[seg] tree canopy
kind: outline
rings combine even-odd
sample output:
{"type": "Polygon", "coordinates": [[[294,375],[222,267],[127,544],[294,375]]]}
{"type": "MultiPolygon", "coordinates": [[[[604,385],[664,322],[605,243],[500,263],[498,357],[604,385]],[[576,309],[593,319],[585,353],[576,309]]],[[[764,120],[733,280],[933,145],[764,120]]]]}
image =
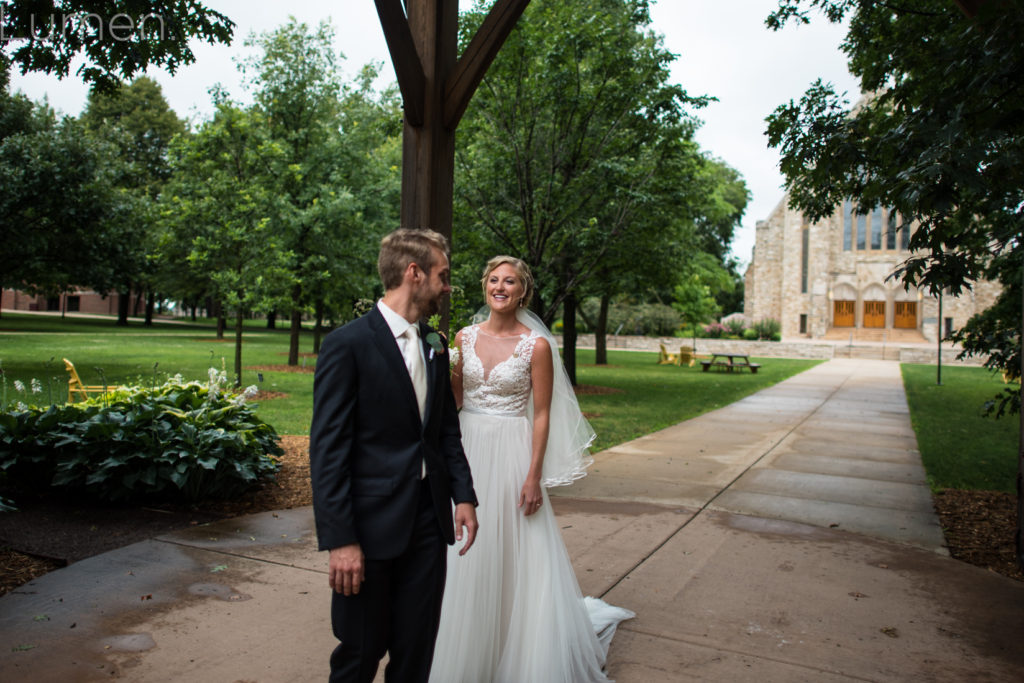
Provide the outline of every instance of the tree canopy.
{"type": "MultiPolygon", "coordinates": [[[[998,3],[987,3],[977,18],[969,19],[949,0],[923,0],[912,8],[859,0],[785,0],[767,22],[776,29],[788,21],[808,22],[808,8],[821,9],[831,21],[849,20],[849,30],[843,48],[866,96],[854,106],[827,83],[813,83],[800,101],[779,106],[767,121],[770,144],[779,149],[792,203],[812,221],[830,215],[845,198],[854,197],[863,210],[881,206],[897,210],[902,219],[899,230],[912,230],[909,246],[914,253],[896,273],[908,284],[956,295],[982,277],[1001,280],[1005,299],[1020,301],[1022,261],[1021,231],[1024,208],[1024,72],[1024,11],[998,3]]],[[[989,365],[1017,377],[1021,369],[1019,336],[1015,353],[1009,348],[991,356],[989,365]]],[[[992,353],[996,340],[1015,336],[998,334],[979,340],[970,326],[961,337],[973,352],[992,353]]],[[[997,307],[1011,317],[990,321],[993,327],[1004,332],[1020,329],[1020,307],[997,307]]]]}
{"type": "Polygon", "coordinates": [[[130,83],[117,85],[106,91],[92,91],[80,119],[93,134],[107,141],[116,154],[118,176],[115,181],[132,205],[131,214],[124,217],[122,248],[125,258],[119,269],[115,287],[119,293],[118,324],[127,326],[131,291],[147,297],[146,324],[152,324],[156,296],[155,285],[156,275],[150,255],[158,243],[160,230],[154,203],[170,175],[168,149],[172,139],[186,131],[186,125],[169,106],[158,83],[149,77],[139,77],[130,83]]]}
{"type": "Polygon", "coordinates": [[[116,188],[120,174],[115,147],[94,135],[74,118],[57,121],[49,107],[35,105],[22,96],[9,94],[5,68],[0,67],[0,154],[0,176],[3,180],[3,190],[0,194],[0,234],[4,234],[4,247],[0,252],[0,287],[54,295],[76,286],[89,286],[103,293],[114,286],[127,257],[124,229],[133,209],[133,199],[116,188]]]}
{"type": "Polygon", "coordinates": [[[180,66],[193,63],[196,58],[188,43],[195,39],[209,43],[230,43],[234,24],[228,17],[194,0],[155,0],[112,3],[106,0],[60,0],[56,2],[40,2],[33,0],[1,0],[0,5],[0,55],[19,67],[21,73],[40,72],[67,78],[74,61],[81,60],[75,74],[95,89],[108,90],[118,85],[123,79],[130,80],[150,66],[162,67],[173,74],[180,66]]]}
{"type": "Polygon", "coordinates": [[[372,67],[360,73],[355,84],[343,86],[337,67],[338,56],[333,49],[334,30],[327,21],[314,28],[293,20],[278,29],[251,38],[246,42],[261,49],[259,54],[242,66],[255,90],[255,107],[266,119],[269,134],[284,153],[278,178],[283,208],[276,228],[283,248],[293,256],[288,287],[291,334],[288,363],[295,366],[299,361],[299,335],[303,314],[314,313],[320,321],[330,304],[336,311],[341,299],[363,288],[351,281],[368,273],[356,263],[372,258],[364,247],[376,236],[396,227],[400,188],[396,163],[399,146],[387,144],[389,137],[398,135],[400,117],[397,101],[392,90],[378,96],[371,87],[378,70],[372,67]],[[392,203],[393,211],[386,211],[384,203],[392,203]]]}
{"type": "MultiPolygon", "coordinates": [[[[494,249],[522,257],[536,273],[539,287],[533,306],[549,323],[564,309],[566,365],[573,374],[575,304],[589,282],[604,273],[617,250],[647,243],[649,258],[660,253],[661,238],[673,241],[679,223],[657,226],[650,219],[651,206],[668,198],[653,191],[667,158],[688,151],[677,143],[690,139],[697,122],[685,113],[687,107],[700,107],[707,98],[693,97],[669,81],[669,66],[674,56],[663,48],[660,37],[649,30],[649,9],[646,0],[533,0],[506,41],[474,97],[461,124],[457,154],[455,242],[461,244],[466,231],[487,231],[494,249]]],[[[485,14],[479,6],[462,19],[463,38],[473,35],[485,14]]]]}
{"type": "MultiPolygon", "coordinates": [[[[792,203],[812,221],[828,215],[846,198],[854,197],[862,209],[889,206],[903,217],[899,230],[912,230],[909,246],[913,253],[895,274],[907,284],[957,295],[981,278],[1000,281],[1003,290],[995,305],[973,318],[954,335],[967,353],[985,356],[987,366],[1019,381],[1022,374],[1022,313],[1024,265],[1024,40],[1024,15],[1019,2],[968,3],[978,14],[970,16],[950,0],[924,0],[911,4],[882,3],[871,0],[784,0],[766,22],[776,30],[789,21],[808,22],[811,10],[822,11],[830,22],[849,21],[849,30],[842,46],[866,96],[851,109],[848,100],[820,81],[811,86],[801,100],[780,106],[767,120],[770,144],[780,149],[792,203]]],[[[1017,561],[1024,567],[1024,415],[1022,411],[1018,477],[1017,561]]],[[[1020,388],[1002,393],[997,410],[1020,410],[1020,388]]]]}

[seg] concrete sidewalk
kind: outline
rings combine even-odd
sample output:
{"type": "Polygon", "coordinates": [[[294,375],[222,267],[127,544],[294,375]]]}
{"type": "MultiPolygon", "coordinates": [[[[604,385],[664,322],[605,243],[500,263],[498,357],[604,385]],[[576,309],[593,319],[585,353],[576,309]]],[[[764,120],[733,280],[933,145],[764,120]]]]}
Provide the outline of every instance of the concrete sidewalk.
{"type": "MultiPolygon", "coordinates": [[[[669,681],[1019,680],[1024,661],[1019,635],[1024,632],[1024,585],[951,559],[945,553],[910,425],[897,363],[834,359],[735,404],[599,454],[590,475],[552,499],[583,591],[637,611],[638,617],[621,625],[609,655],[609,672],[621,683],[669,681]]],[[[259,515],[186,530],[78,562],[0,598],[0,681],[323,681],[331,647],[324,555],[315,552],[311,511],[307,508],[259,515]]]]}

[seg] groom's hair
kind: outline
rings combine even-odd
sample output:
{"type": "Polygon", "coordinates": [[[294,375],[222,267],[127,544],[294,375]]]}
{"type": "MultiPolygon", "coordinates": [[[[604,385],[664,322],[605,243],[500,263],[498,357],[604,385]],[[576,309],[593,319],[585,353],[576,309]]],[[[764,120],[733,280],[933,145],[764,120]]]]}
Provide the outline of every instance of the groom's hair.
{"type": "Polygon", "coordinates": [[[400,228],[382,238],[378,261],[378,271],[385,290],[393,290],[401,286],[404,272],[410,263],[416,263],[428,276],[434,264],[434,256],[433,249],[438,249],[447,255],[449,247],[447,239],[441,234],[429,229],[410,229],[400,228]]]}

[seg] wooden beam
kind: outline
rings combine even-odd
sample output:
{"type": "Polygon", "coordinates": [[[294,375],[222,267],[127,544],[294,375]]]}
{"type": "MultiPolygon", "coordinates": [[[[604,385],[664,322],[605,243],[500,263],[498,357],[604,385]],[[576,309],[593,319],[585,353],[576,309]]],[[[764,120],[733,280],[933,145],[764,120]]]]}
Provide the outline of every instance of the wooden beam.
{"type": "Polygon", "coordinates": [[[986,2],[986,0],[954,0],[955,4],[957,4],[963,13],[969,18],[973,19],[981,8],[986,2]]]}
{"type": "Polygon", "coordinates": [[[496,0],[480,28],[458,61],[453,72],[445,85],[444,104],[444,126],[450,130],[455,130],[473,95],[500,49],[528,4],[530,0],[496,0]]]}
{"type": "Polygon", "coordinates": [[[395,70],[400,90],[402,94],[406,119],[409,124],[416,127],[423,125],[426,93],[426,79],[421,61],[415,45],[406,15],[400,0],[375,0],[376,7],[395,70]]]}
{"type": "Polygon", "coordinates": [[[408,0],[406,4],[409,30],[423,70],[425,85],[423,119],[419,126],[407,117],[403,133],[401,224],[407,228],[430,228],[451,238],[454,167],[454,131],[446,130],[443,124],[443,85],[456,64],[458,32],[458,0],[408,0]]]}

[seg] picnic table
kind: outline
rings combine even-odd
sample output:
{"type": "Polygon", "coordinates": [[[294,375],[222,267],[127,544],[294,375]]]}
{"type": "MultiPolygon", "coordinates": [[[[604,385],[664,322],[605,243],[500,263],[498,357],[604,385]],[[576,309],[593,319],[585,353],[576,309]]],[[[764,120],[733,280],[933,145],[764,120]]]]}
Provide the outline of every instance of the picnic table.
{"type": "Polygon", "coordinates": [[[701,360],[702,371],[707,372],[712,366],[719,370],[725,370],[731,372],[735,369],[747,369],[756,374],[760,364],[750,362],[749,354],[717,352],[712,354],[711,360],[701,360]]]}

